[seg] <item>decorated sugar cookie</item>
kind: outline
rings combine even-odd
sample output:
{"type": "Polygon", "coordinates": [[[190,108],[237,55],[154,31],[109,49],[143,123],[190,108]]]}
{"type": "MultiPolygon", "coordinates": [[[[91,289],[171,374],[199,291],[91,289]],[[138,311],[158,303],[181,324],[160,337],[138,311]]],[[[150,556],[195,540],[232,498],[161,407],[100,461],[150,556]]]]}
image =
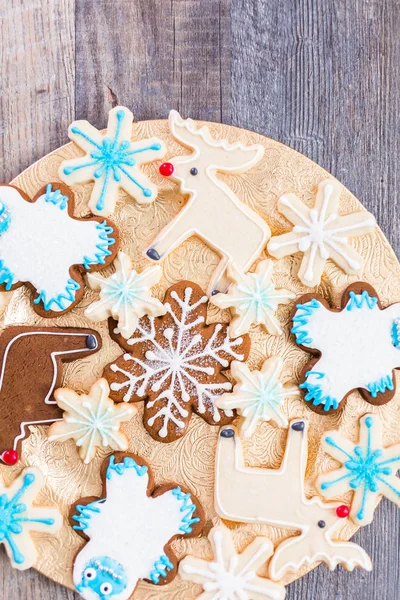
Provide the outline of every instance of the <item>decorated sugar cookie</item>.
{"type": "Polygon", "coordinates": [[[336,431],[327,432],[324,436],[322,446],[325,451],[342,465],[342,467],[320,476],[317,482],[319,493],[328,498],[337,497],[349,491],[353,492],[350,515],[354,522],[358,525],[367,525],[372,522],[377,501],[383,495],[400,507],[400,480],[396,475],[400,465],[400,444],[384,447],[382,439],[382,423],[379,415],[367,414],[360,419],[360,429],[359,442],[355,444],[336,431]]]}
{"type": "Polygon", "coordinates": [[[169,116],[169,126],[172,134],[179,143],[191,150],[190,154],[176,156],[160,167],[161,174],[169,177],[179,185],[181,193],[188,196],[188,201],[178,214],[160,233],[147,251],[147,256],[153,260],[160,260],[191,236],[198,236],[221,256],[221,260],[211,279],[209,287],[209,295],[216,291],[225,292],[230,283],[226,273],[227,264],[233,263],[238,270],[246,272],[254,261],[259,256],[270,236],[270,230],[266,222],[253,210],[237,197],[231,188],[217,176],[218,172],[231,174],[244,173],[260,162],[265,149],[259,144],[246,146],[238,142],[231,144],[224,140],[213,140],[207,127],[197,128],[196,123],[190,119],[183,120],[177,112],[172,110],[169,116]]]}
{"type": "Polygon", "coordinates": [[[165,314],[165,309],[160,301],[152,297],[150,288],[158,283],[162,275],[162,269],[159,265],[147,267],[139,274],[133,268],[131,258],[120,250],[114,263],[116,272],[106,278],[96,273],[88,274],[88,283],[93,290],[100,290],[100,299],[90,305],[85,311],[85,316],[92,321],[102,321],[111,317],[117,321],[120,334],[126,339],[130,338],[136,329],[139,319],[145,315],[158,316],[165,314]]]}
{"type": "Polygon", "coordinates": [[[279,427],[288,427],[288,419],[281,409],[284,399],[300,395],[299,388],[291,385],[283,386],[280,380],[280,375],[283,368],[283,360],[277,356],[272,356],[264,362],[261,370],[250,371],[246,364],[234,361],[231,366],[231,372],[233,379],[237,382],[231,393],[224,394],[216,399],[217,407],[225,410],[236,410],[241,417],[239,431],[241,437],[248,438],[253,434],[258,422],[270,421],[279,427]]]}
{"type": "Polygon", "coordinates": [[[275,583],[268,579],[257,575],[257,570],[264,565],[273,553],[273,546],[269,538],[258,536],[240,554],[236,552],[230,530],[223,525],[212,528],[208,536],[213,550],[213,560],[209,561],[191,556],[186,557],[179,563],[179,574],[182,579],[192,581],[203,586],[204,593],[196,598],[203,600],[283,600],[285,596],[285,589],[283,585],[275,583]]]}
{"type": "Polygon", "coordinates": [[[155,489],[153,474],[144,460],[138,456],[119,453],[108,458],[104,466],[104,486],[102,499],[80,499],[75,506],[78,514],[72,517],[73,528],[89,541],[76,555],[73,571],[73,579],[76,589],[85,600],[127,600],[133,593],[140,578],[156,584],[169,583],[176,575],[176,558],[170,545],[174,538],[198,536],[204,525],[204,515],[197,498],[175,484],[167,484],[155,489]]]}
{"type": "Polygon", "coordinates": [[[273,263],[269,259],[259,262],[255,272],[246,274],[239,272],[233,264],[228,265],[227,271],[229,279],[233,281],[226,294],[217,294],[212,297],[211,302],[222,309],[231,308],[233,316],[229,326],[229,333],[233,338],[248,332],[252,324],[261,324],[269,334],[282,335],[282,331],[279,321],[276,316],[276,310],[280,304],[287,304],[297,296],[293,293],[283,288],[277,290],[271,280],[273,269],[273,263]]]}
{"type": "Polygon", "coordinates": [[[7,553],[13,567],[20,570],[28,569],[33,566],[37,558],[37,553],[35,539],[31,536],[31,532],[44,532],[50,534],[55,533],[62,527],[63,517],[57,508],[34,503],[38,494],[44,485],[44,476],[38,468],[30,467],[23,470],[21,474],[7,488],[0,475],[0,545],[4,544],[7,553]]]}
{"type": "Polygon", "coordinates": [[[400,339],[398,335],[398,325],[400,321],[400,302],[382,309],[377,292],[368,284],[360,282],[348,286],[342,297],[341,309],[331,309],[322,296],[309,294],[301,297],[298,301],[292,328],[297,344],[318,357],[313,359],[304,369],[305,379],[300,385],[311,408],[319,412],[329,412],[343,407],[347,396],[351,391],[358,389],[365,400],[375,405],[382,405],[391,400],[395,393],[395,380],[393,370],[400,367],[400,339]]]}
{"type": "Polygon", "coordinates": [[[71,124],[68,131],[69,138],[74,142],[85,152],[85,156],[61,162],[58,174],[61,180],[70,185],[94,181],[94,185],[89,203],[89,207],[93,214],[108,216],[114,212],[119,189],[123,189],[140,204],[147,204],[153,202],[157,195],[157,188],[141,170],[141,165],[163,158],[166,150],[162,141],[155,137],[148,139],[136,141],[131,141],[133,117],[132,113],[125,107],[117,106],[109,112],[107,131],[104,135],[87,121],[76,121],[71,124]]]}
{"type": "Polygon", "coordinates": [[[49,424],[60,418],[61,414],[52,393],[61,383],[61,369],[62,363],[86,357],[98,351],[101,347],[101,337],[92,329],[66,328],[53,328],[13,326],[5,329],[0,335],[0,397],[1,411],[0,434],[0,456],[5,464],[14,464],[18,461],[22,441],[30,435],[29,426],[39,424],[49,424]]]}
{"type": "Polygon", "coordinates": [[[277,582],[288,572],[297,573],[303,565],[310,565],[317,561],[324,561],[332,571],[339,563],[349,571],[358,566],[368,570],[372,569],[371,561],[363,549],[353,543],[336,541],[332,539],[341,521],[341,517],[349,515],[347,507],[334,503],[323,503],[316,497],[309,499],[305,496],[304,483],[307,459],[307,434],[308,424],[304,421],[295,420],[290,423],[285,454],[279,469],[253,468],[245,466],[241,442],[233,426],[227,426],[220,431],[218,443],[215,472],[215,508],[218,515],[224,519],[235,522],[244,522],[258,524],[266,523],[280,528],[300,531],[299,535],[287,539],[278,545],[269,565],[269,577],[277,582]]]}
{"type": "Polygon", "coordinates": [[[87,464],[93,459],[96,453],[96,448],[110,448],[114,450],[124,451],[128,449],[128,441],[126,437],[120,430],[121,423],[129,420],[138,412],[132,405],[116,405],[109,397],[109,387],[106,379],[100,379],[92,385],[89,393],[80,395],[73,390],[65,388],[58,388],[54,394],[58,407],[65,411],[62,420],[56,422],[49,428],[48,433],[50,441],[62,442],[71,439],[75,440],[81,459],[87,464]]]}
{"type": "Polygon", "coordinates": [[[113,260],[118,248],[119,237],[114,225],[107,220],[96,218],[73,218],[74,208],[73,195],[69,189],[61,184],[47,184],[31,201],[23,191],[12,186],[0,185],[0,210],[7,211],[7,219],[0,222],[0,282],[5,290],[15,289],[25,283],[39,294],[33,301],[36,312],[42,316],[49,317],[58,316],[71,308],[81,299],[84,289],[82,272],[102,269],[113,260]]]}
{"type": "Polygon", "coordinates": [[[374,217],[366,211],[360,211],[344,215],[338,215],[339,199],[343,187],[335,179],[325,179],[319,183],[314,207],[310,208],[294,194],[286,194],[279,199],[278,209],[293,225],[292,231],[279,236],[272,237],[268,244],[268,253],[277,258],[282,258],[289,255],[301,252],[303,256],[298,275],[301,282],[306,286],[313,287],[319,284],[324,270],[326,261],[330,259],[347,274],[358,274],[362,269],[364,263],[363,259],[350,243],[350,238],[366,234],[372,232],[376,224],[374,217]]]}
{"type": "Polygon", "coordinates": [[[112,325],[110,330],[112,335],[127,352],[105,368],[104,376],[110,382],[111,396],[115,401],[134,402],[145,400],[144,425],[155,440],[167,442],[174,441],[185,434],[193,411],[212,425],[230,423],[235,415],[232,411],[220,411],[215,404],[215,398],[232,389],[232,385],[223,373],[233,360],[245,361],[251,348],[248,335],[231,340],[228,333],[228,327],[219,323],[205,326],[208,299],[199,286],[191,282],[183,281],[170,287],[166,294],[164,302],[166,314],[160,317],[142,317],[132,338],[125,340],[112,325]]]}

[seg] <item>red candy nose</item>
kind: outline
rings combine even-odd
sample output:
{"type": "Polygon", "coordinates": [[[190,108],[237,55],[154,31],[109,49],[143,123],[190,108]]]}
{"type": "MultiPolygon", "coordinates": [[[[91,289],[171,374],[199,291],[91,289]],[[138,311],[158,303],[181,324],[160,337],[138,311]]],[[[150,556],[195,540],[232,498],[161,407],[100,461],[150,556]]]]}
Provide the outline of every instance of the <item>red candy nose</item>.
{"type": "Polygon", "coordinates": [[[339,518],[346,518],[349,516],[350,512],[349,507],[345,505],[342,505],[338,507],[337,506],[336,513],[339,518]]]}
{"type": "Polygon", "coordinates": [[[172,163],[166,162],[162,164],[161,164],[159,168],[159,171],[162,176],[168,177],[172,175],[174,171],[174,167],[172,163]]]}
{"type": "Polygon", "coordinates": [[[17,451],[10,449],[5,451],[4,451],[2,455],[1,456],[2,461],[6,464],[11,466],[17,463],[19,459],[19,456],[17,451]]]}

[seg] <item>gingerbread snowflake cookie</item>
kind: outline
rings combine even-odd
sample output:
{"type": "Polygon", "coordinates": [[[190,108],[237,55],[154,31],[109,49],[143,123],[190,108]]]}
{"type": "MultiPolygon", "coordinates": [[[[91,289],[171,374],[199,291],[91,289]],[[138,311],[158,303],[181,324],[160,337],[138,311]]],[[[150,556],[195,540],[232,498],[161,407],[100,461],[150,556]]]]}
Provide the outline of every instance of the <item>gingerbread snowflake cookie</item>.
{"type": "Polygon", "coordinates": [[[109,112],[107,132],[103,134],[86,121],[74,121],[68,129],[69,138],[78,145],[86,154],[81,157],[64,161],[60,166],[59,173],[60,179],[68,184],[84,183],[94,181],[94,185],[89,203],[89,207],[93,214],[108,216],[114,212],[119,189],[122,188],[140,204],[147,204],[153,202],[157,195],[157,188],[141,170],[140,166],[162,158],[165,154],[166,150],[162,141],[156,137],[137,141],[131,141],[133,117],[132,113],[125,107],[117,106],[109,112]]]}
{"type": "Polygon", "coordinates": [[[286,194],[279,199],[278,209],[293,225],[292,231],[279,236],[272,237],[268,244],[268,252],[277,259],[300,252],[303,256],[298,275],[301,282],[308,287],[319,285],[326,261],[330,259],[347,274],[359,274],[363,266],[363,259],[350,243],[350,238],[363,235],[372,232],[376,224],[375,218],[369,213],[365,211],[361,211],[339,216],[338,207],[342,187],[335,179],[325,179],[319,183],[314,207],[310,208],[306,205],[294,194],[286,194]]]}
{"type": "Polygon", "coordinates": [[[203,600],[285,600],[285,589],[283,585],[257,575],[257,571],[273,555],[273,544],[267,537],[257,536],[240,554],[236,552],[231,532],[224,524],[212,528],[208,536],[213,552],[213,560],[208,561],[192,556],[187,556],[179,563],[179,574],[182,579],[191,581],[202,585],[204,593],[196,598],[203,600]]]}
{"type": "Polygon", "coordinates": [[[143,458],[134,455],[117,453],[105,461],[102,471],[103,479],[103,493],[100,499],[88,498],[81,499],[73,506],[71,520],[74,530],[83,536],[87,543],[78,553],[74,561],[73,580],[77,590],[84,600],[103,600],[107,599],[126,600],[131,597],[140,578],[157,585],[168,583],[176,576],[177,561],[170,543],[176,538],[199,536],[204,526],[204,514],[197,498],[188,491],[173,483],[167,483],[155,489],[153,473],[143,458]]]}
{"type": "Polygon", "coordinates": [[[217,324],[205,325],[208,299],[198,285],[187,281],[183,281],[170,287],[164,299],[165,315],[158,317],[142,317],[132,338],[125,340],[118,332],[115,323],[111,323],[110,331],[112,335],[127,352],[105,368],[104,376],[110,382],[111,396],[114,400],[127,402],[145,400],[144,426],[157,441],[169,442],[177,439],[185,434],[193,411],[212,425],[230,423],[234,416],[232,411],[218,410],[215,398],[232,389],[232,385],[223,373],[233,360],[246,361],[250,347],[250,340],[248,336],[230,339],[227,325],[217,324]]]}
{"type": "Polygon", "coordinates": [[[101,270],[112,261],[118,249],[119,236],[114,224],[107,220],[96,217],[86,218],[73,217],[74,209],[73,193],[63,184],[47,184],[31,201],[24,192],[16,187],[5,185],[0,185],[0,208],[6,216],[0,222],[0,288],[7,290],[15,289],[25,283],[39,295],[33,300],[33,307],[38,314],[45,317],[58,316],[71,309],[81,299],[84,290],[83,272],[101,270]]]}
{"type": "Polygon", "coordinates": [[[400,368],[400,342],[398,333],[400,320],[400,302],[382,309],[377,292],[368,284],[359,282],[349,286],[343,294],[340,309],[330,308],[327,302],[319,295],[308,294],[299,298],[293,318],[293,331],[297,344],[318,357],[309,362],[304,370],[304,381],[299,385],[304,391],[304,398],[316,412],[328,412],[344,407],[346,397],[357,388],[365,400],[375,405],[381,405],[390,401],[395,393],[395,384],[394,369],[400,368]]]}

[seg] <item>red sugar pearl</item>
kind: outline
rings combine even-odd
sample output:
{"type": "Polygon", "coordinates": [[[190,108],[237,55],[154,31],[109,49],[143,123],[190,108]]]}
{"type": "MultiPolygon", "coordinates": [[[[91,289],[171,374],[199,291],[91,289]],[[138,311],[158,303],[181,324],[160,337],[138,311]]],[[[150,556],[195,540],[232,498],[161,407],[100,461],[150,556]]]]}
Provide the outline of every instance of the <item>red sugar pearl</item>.
{"type": "Polygon", "coordinates": [[[174,167],[172,163],[166,162],[162,164],[161,164],[159,168],[159,171],[162,176],[168,177],[172,175],[174,171],[174,167]]]}
{"type": "Polygon", "coordinates": [[[1,456],[2,461],[6,464],[11,466],[17,463],[19,459],[19,456],[17,451],[10,449],[5,451],[4,451],[2,455],[1,456]]]}
{"type": "Polygon", "coordinates": [[[337,506],[336,513],[339,518],[346,518],[349,516],[350,512],[349,507],[345,505],[342,505],[338,507],[337,506]]]}

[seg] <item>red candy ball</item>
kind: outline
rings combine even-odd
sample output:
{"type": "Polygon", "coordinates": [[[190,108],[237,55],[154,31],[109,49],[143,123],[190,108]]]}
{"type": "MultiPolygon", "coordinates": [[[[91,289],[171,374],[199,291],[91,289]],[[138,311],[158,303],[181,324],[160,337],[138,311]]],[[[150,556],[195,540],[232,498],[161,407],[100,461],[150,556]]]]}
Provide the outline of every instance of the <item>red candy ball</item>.
{"type": "Polygon", "coordinates": [[[346,518],[349,516],[350,512],[349,507],[345,505],[342,505],[338,507],[337,506],[336,513],[339,518],[346,518]]]}
{"type": "Polygon", "coordinates": [[[162,176],[168,177],[172,175],[174,171],[174,167],[172,163],[166,162],[162,164],[161,164],[159,168],[159,171],[162,176]]]}
{"type": "Polygon", "coordinates": [[[19,456],[17,451],[13,450],[10,449],[3,452],[1,456],[2,461],[6,464],[9,465],[13,465],[17,463],[19,459],[19,456]]]}

